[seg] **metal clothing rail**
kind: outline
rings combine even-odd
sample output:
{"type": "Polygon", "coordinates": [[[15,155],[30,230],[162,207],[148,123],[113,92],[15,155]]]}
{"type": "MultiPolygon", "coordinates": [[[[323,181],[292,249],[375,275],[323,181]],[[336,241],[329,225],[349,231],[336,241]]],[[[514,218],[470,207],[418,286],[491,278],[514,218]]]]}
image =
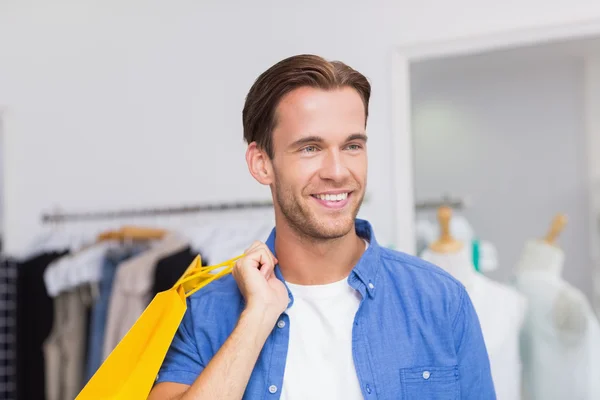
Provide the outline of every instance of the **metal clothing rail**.
{"type": "Polygon", "coordinates": [[[273,206],[273,201],[253,201],[249,202],[222,203],[212,204],[204,204],[187,206],[139,209],[131,209],[110,211],[88,212],[73,212],[65,213],[61,212],[47,213],[42,214],[41,220],[43,224],[52,223],[57,223],[81,221],[100,220],[154,216],[169,215],[188,214],[204,212],[228,211],[232,210],[253,209],[269,208],[273,206]]]}
{"type": "Polygon", "coordinates": [[[431,210],[436,209],[443,206],[447,206],[458,210],[466,208],[467,202],[462,198],[453,198],[448,196],[444,196],[440,199],[428,200],[420,201],[415,203],[415,208],[420,211],[431,210]]]}

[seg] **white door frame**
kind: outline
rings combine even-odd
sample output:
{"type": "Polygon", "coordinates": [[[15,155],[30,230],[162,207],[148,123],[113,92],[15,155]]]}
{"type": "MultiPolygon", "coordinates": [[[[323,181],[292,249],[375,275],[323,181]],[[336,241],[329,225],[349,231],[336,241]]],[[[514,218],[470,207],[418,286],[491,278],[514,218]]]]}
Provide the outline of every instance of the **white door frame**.
{"type": "Polygon", "coordinates": [[[444,41],[404,45],[396,47],[392,61],[392,159],[392,185],[394,192],[394,242],[397,249],[415,255],[415,210],[413,158],[413,146],[411,130],[410,66],[413,62],[445,57],[464,55],[569,39],[582,39],[587,37],[600,36],[600,19],[576,23],[508,31],[500,33],[460,38],[444,41]]]}

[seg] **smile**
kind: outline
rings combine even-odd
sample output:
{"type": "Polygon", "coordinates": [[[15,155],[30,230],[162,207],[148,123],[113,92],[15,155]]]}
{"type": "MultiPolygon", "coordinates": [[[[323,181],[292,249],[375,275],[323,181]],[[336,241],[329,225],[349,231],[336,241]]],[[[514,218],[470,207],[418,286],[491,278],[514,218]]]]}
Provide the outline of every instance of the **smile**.
{"type": "Polygon", "coordinates": [[[338,194],[317,194],[312,196],[316,198],[325,201],[342,201],[348,198],[349,193],[340,193],[338,194]]]}
{"type": "Polygon", "coordinates": [[[341,209],[345,207],[348,203],[351,192],[343,192],[339,193],[317,194],[310,195],[321,205],[326,208],[331,209],[341,209]]]}

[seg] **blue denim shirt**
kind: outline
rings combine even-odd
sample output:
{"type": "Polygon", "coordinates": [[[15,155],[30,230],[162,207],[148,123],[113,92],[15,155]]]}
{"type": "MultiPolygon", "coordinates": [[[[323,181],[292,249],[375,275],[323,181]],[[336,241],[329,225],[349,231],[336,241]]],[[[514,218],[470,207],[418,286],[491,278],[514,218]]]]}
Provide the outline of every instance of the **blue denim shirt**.
{"type": "MultiPolygon", "coordinates": [[[[370,245],[348,277],[348,284],[363,295],[356,315],[352,333],[354,365],[365,399],[465,399],[490,400],[496,398],[490,370],[490,365],[478,318],[470,299],[462,285],[443,270],[418,258],[378,246],[369,222],[357,219],[355,227],[358,235],[368,240],[370,245]]],[[[157,382],[175,382],[191,385],[216,353],[233,330],[244,306],[243,299],[233,278],[229,275],[209,285],[188,298],[188,308],[159,372],[157,382]]],[[[244,399],[278,399],[281,393],[288,345],[290,321],[284,312],[280,317],[286,324],[276,324],[262,349],[246,388],[244,399]]],[[[274,254],[275,233],[274,229],[266,243],[274,254]]],[[[275,272],[279,279],[284,280],[277,265],[275,272]]],[[[289,307],[293,307],[293,298],[288,289],[290,300],[289,307]]]]}

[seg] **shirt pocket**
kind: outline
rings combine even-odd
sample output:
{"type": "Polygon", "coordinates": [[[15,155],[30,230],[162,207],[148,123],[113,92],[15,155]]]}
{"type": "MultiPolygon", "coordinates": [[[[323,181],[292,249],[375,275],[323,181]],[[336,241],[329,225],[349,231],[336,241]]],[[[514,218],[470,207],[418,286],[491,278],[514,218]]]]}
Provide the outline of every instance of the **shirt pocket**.
{"type": "Polygon", "coordinates": [[[402,396],[402,400],[458,400],[460,396],[459,389],[459,375],[457,366],[450,366],[448,367],[421,367],[400,369],[400,373],[402,396]]]}

